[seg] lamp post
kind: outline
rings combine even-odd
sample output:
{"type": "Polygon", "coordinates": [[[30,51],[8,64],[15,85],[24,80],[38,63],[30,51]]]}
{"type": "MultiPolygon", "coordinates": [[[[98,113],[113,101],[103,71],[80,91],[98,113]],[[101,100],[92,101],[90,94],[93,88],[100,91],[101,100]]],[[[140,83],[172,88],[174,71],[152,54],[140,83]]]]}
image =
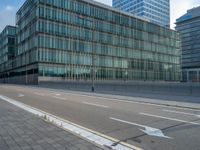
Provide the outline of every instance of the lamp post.
{"type": "Polygon", "coordinates": [[[95,58],[94,43],[94,24],[93,26],[94,22],[94,19],[92,18],[87,20],[90,22],[91,26],[90,26],[92,29],[92,67],[91,65],[92,69],[91,72],[92,80],[92,84],[91,91],[94,92],[95,90],[95,73],[96,75],[95,70],[95,58]]]}
{"type": "Polygon", "coordinates": [[[91,21],[92,25],[92,86],[91,91],[94,92],[95,90],[95,82],[94,84],[95,80],[95,66],[94,53],[94,30],[93,21],[91,21]]]}
{"type": "Polygon", "coordinates": [[[27,60],[26,56],[27,58],[27,53],[25,54],[25,58],[26,68],[25,66],[26,72],[26,86],[28,81],[27,74],[27,60]]]}

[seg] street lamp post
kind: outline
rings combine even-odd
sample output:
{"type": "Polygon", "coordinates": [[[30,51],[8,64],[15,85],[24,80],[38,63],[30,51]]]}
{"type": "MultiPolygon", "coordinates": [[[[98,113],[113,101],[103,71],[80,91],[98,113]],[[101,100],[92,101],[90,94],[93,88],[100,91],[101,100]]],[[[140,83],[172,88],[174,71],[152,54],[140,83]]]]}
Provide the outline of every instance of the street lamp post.
{"type": "Polygon", "coordinates": [[[25,54],[25,58],[26,68],[25,66],[26,72],[26,86],[28,82],[27,71],[27,60],[26,56],[27,58],[27,53],[25,54]]]}
{"type": "Polygon", "coordinates": [[[94,38],[93,40],[94,36],[94,30],[93,21],[91,22],[92,24],[92,86],[91,91],[94,92],[95,90],[95,86],[94,88],[95,84],[94,81],[95,83],[95,66],[94,62],[95,64],[94,60],[95,62],[94,57],[94,38]]]}

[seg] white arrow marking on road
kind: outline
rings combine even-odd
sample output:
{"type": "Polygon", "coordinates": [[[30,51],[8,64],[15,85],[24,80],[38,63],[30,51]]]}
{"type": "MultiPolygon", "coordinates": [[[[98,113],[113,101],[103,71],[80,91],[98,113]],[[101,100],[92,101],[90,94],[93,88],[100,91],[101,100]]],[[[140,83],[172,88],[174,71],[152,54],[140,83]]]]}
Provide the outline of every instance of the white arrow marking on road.
{"type": "Polygon", "coordinates": [[[182,112],[170,110],[163,109],[163,111],[168,112],[174,113],[187,115],[199,117],[200,119],[200,115],[191,113],[182,112]]]}
{"type": "Polygon", "coordinates": [[[18,97],[24,97],[24,95],[22,94],[18,94],[18,97]]]}
{"type": "Polygon", "coordinates": [[[174,139],[171,137],[165,136],[161,130],[159,129],[154,128],[139,124],[123,120],[115,118],[110,117],[111,120],[113,120],[121,122],[128,124],[130,124],[136,126],[142,127],[146,129],[145,130],[141,129],[139,129],[148,135],[153,136],[166,138],[170,139],[174,139]]]}

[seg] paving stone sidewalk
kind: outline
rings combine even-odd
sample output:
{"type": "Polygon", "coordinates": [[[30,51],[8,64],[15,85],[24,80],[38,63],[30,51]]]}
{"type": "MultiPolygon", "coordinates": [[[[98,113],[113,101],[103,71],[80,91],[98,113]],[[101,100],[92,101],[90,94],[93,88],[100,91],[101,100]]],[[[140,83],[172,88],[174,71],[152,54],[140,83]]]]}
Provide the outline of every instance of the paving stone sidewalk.
{"type": "Polygon", "coordinates": [[[46,122],[38,117],[30,113],[19,108],[0,99],[0,150],[102,150],[102,149],[76,136],[57,127],[51,124],[46,122]]]}

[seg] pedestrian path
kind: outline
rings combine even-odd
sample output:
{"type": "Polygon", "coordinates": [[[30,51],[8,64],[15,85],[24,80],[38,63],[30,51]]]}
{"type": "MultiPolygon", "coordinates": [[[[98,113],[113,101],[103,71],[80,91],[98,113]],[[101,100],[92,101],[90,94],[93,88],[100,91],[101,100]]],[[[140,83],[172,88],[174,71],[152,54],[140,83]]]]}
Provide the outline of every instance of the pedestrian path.
{"type": "Polygon", "coordinates": [[[4,101],[0,100],[0,150],[102,150],[102,149],[70,133],[51,124],[32,114],[13,105],[4,101]]]}

